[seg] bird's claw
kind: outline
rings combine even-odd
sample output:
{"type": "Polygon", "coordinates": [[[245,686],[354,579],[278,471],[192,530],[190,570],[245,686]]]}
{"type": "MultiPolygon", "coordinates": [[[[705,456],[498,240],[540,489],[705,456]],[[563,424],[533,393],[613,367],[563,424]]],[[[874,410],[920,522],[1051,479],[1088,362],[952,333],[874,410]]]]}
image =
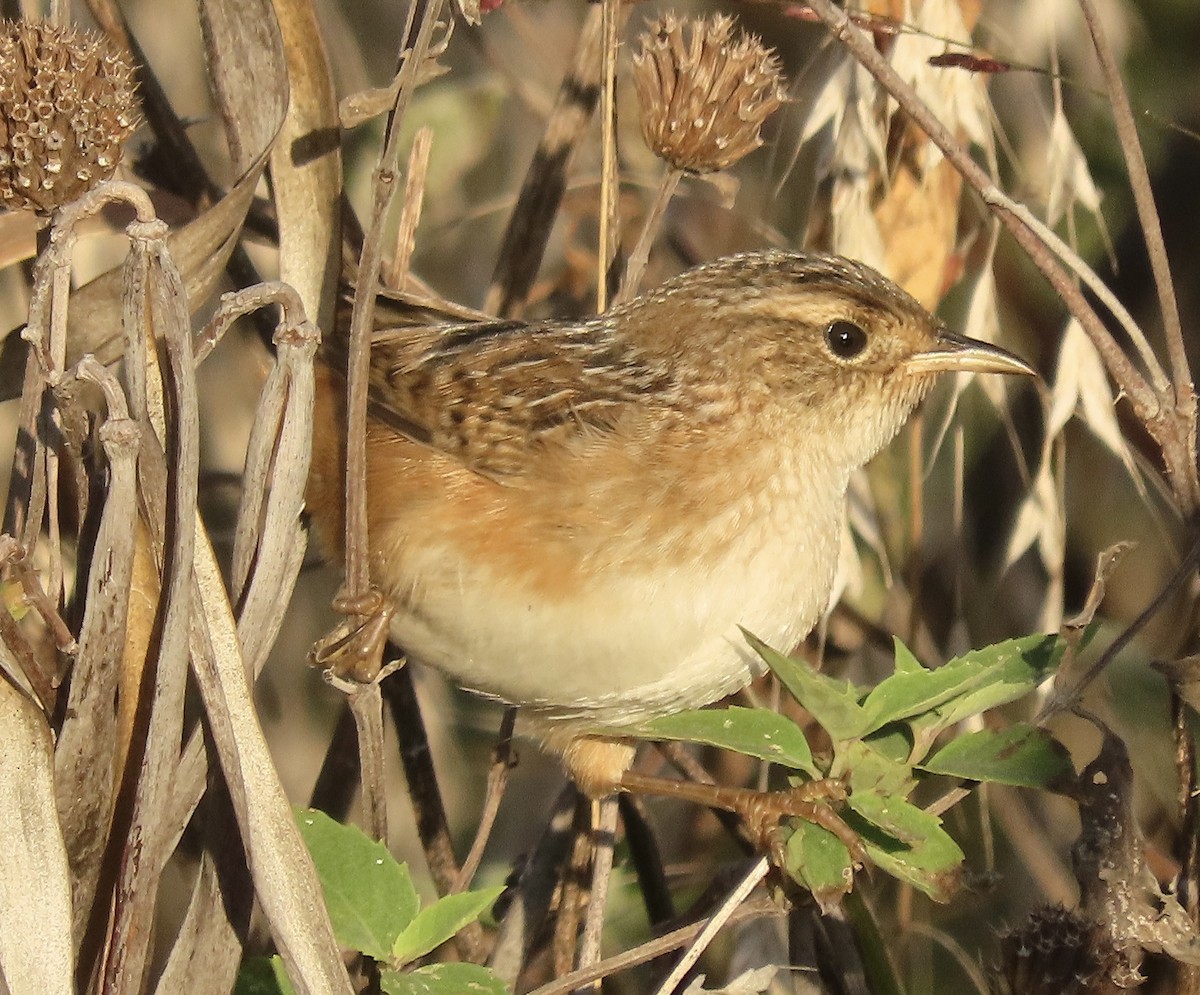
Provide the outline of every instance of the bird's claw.
{"type": "Polygon", "coordinates": [[[860,836],[838,816],[833,807],[844,802],[848,796],[845,784],[841,779],[830,778],[805,783],[777,792],[756,792],[745,804],[742,814],[753,837],[770,856],[774,864],[781,868],[786,867],[786,843],[788,836],[780,822],[787,817],[798,818],[819,826],[837,837],[846,848],[855,866],[860,867],[867,863],[868,857],[860,836]]]}
{"type": "Polygon", "coordinates": [[[309,663],[323,670],[330,682],[369,683],[381,678],[383,650],[388,637],[393,609],[389,601],[378,588],[372,587],[364,593],[352,595],[342,591],[332,602],[333,609],[344,616],[343,620],[315,643],[309,655],[309,663]]]}

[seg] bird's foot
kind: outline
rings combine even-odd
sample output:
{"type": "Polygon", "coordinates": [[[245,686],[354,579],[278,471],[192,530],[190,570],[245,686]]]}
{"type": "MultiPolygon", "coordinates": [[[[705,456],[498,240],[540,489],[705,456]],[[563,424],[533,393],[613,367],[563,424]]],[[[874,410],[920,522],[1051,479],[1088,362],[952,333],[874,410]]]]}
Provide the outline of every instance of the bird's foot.
{"type": "Polygon", "coordinates": [[[354,596],[341,591],[331,603],[335,611],[344,616],[343,621],[315,643],[309,655],[310,663],[322,669],[331,681],[345,681],[358,684],[371,683],[381,676],[383,651],[388,637],[393,609],[392,604],[378,588],[373,587],[363,594],[354,596]]]}
{"type": "Polygon", "coordinates": [[[786,845],[789,834],[785,832],[782,821],[787,818],[799,818],[825,829],[843,843],[856,867],[865,866],[868,857],[860,836],[849,827],[835,811],[835,807],[845,802],[847,795],[845,783],[836,777],[802,783],[781,791],[765,792],[743,789],[744,795],[734,810],[742,816],[753,838],[760,848],[769,854],[774,864],[781,868],[786,867],[786,845]]]}
{"type": "Polygon", "coordinates": [[[627,770],[621,779],[620,789],[643,794],[652,794],[684,799],[736,814],[745,822],[754,843],[780,867],[786,867],[786,834],[781,823],[786,818],[799,818],[822,827],[838,838],[845,845],[855,866],[864,866],[868,858],[862,839],[840,817],[834,809],[848,798],[845,782],[837,777],[806,782],[780,791],[769,792],[649,776],[627,770]]]}

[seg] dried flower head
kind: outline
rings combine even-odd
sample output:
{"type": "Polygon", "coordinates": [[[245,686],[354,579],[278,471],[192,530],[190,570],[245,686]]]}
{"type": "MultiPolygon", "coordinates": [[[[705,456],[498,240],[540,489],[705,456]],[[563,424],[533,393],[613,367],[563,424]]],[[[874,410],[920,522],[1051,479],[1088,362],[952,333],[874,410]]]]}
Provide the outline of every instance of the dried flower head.
{"type": "Polygon", "coordinates": [[[47,23],[19,21],[0,25],[0,207],[31,208],[46,214],[77,197],[115,172],[123,144],[139,123],[131,65],[102,35],[59,28],[47,23]]]}
{"type": "Polygon", "coordinates": [[[702,174],[726,168],[761,144],[760,129],[766,118],[778,107],[784,94],[778,58],[754,36],[734,29],[732,17],[721,15],[698,21],[682,21],[671,13],[650,25],[650,30],[641,36],[642,50],[634,57],[634,80],[642,112],[643,135],[654,153],[679,169],[702,174]]]}
{"type": "Polygon", "coordinates": [[[1136,987],[1141,978],[1122,953],[1115,948],[1103,929],[1074,912],[1058,906],[1047,906],[1032,910],[1024,924],[1001,936],[1001,963],[993,978],[992,991],[999,995],[1088,995],[1095,993],[1115,994],[1120,990],[1136,987]]]}

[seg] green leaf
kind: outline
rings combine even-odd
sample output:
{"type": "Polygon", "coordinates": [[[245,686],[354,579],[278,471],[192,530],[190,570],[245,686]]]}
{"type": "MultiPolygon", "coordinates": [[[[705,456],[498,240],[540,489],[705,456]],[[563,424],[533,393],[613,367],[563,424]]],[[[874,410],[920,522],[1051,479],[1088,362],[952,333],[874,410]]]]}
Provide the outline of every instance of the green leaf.
{"type": "Polygon", "coordinates": [[[814,762],[808,742],[802,730],[786,717],[766,709],[750,709],[736,706],[722,709],[706,709],[687,711],[661,717],[639,727],[639,733],[649,739],[685,740],[727,749],[803,771],[814,777],[821,776],[814,762]]]}
{"type": "Polygon", "coordinates": [[[905,798],[911,793],[916,784],[910,764],[896,760],[873,748],[869,741],[857,740],[843,745],[837,754],[831,776],[846,775],[852,793],[876,793],[881,795],[905,798]]]}
{"type": "Polygon", "coordinates": [[[1065,748],[1045,730],[1021,722],[1002,731],[983,730],[958,736],[920,767],[927,772],[978,781],[989,781],[1016,786],[1048,789],[1075,771],[1065,748]]]}
{"type": "Polygon", "coordinates": [[[786,657],[770,647],[747,630],[741,630],[751,646],[780,680],[789,693],[807,710],[835,741],[852,739],[862,735],[868,727],[868,717],[858,702],[858,692],[849,681],[838,681],[816,671],[803,662],[786,657]]]}
{"type": "Polygon", "coordinates": [[[383,969],[380,973],[380,985],[385,995],[508,995],[508,989],[490,970],[478,965],[463,963],[440,963],[425,966],[409,972],[402,972],[392,969],[383,969]]]}
{"type": "Polygon", "coordinates": [[[395,860],[384,845],[372,840],[356,827],[342,825],[317,810],[303,810],[297,814],[300,831],[313,857],[337,940],[341,946],[360,951],[374,959],[386,961],[398,936],[411,923],[419,908],[419,900],[406,867],[395,860]]]}
{"type": "Polygon", "coordinates": [[[850,855],[845,845],[831,832],[816,824],[798,819],[794,822],[795,828],[786,845],[786,870],[798,882],[810,890],[823,911],[829,911],[853,886],[853,870],[850,855]]]}
{"type": "Polygon", "coordinates": [[[295,995],[294,989],[290,983],[280,957],[274,956],[269,958],[263,957],[250,958],[240,968],[232,995],[295,995]]]}
{"type": "MultiPolygon", "coordinates": [[[[986,680],[988,674],[981,667],[960,661],[951,662],[933,670],[923,668],[913,669],[907,665],[901,671],[899,654],[897,660],[897,672],[877,685],[866,698],[862,706],[868,718],[867,733],[874,731],[890,723],[919,715],[969,691],[986,680]]],[[[903,647],[897,640],[897,654],[903,647]]]]}
{"type": "Polygon", "coordinates": [[[922,811],[898,795],[883,795],[875,792],[853,791],[846,803],[862,817],[894,838],[910,847],[921,843],[924,821],[914,814],[922,811]]]}
{"type": "Polygon", "coordinates": [[[904,643],[897,637],[893,637],[895,666],[896,674],[914,673],[918,672],[923,673],[928,671],[904,643]]]}
{"type": "Polygon", "coordinates": [[[503,885],[485,889],[446,896],[419,912],[395,940],[391,952],[394,962],[402,965],[428,953],[452,937],[466,925],[475,921],[483,911],[493,905],[504,889],[503,885]]]}
{"type": "Polygon", "coordinates": [[[943,903],[948,902],[958,887],[962,874],[963,852],[942,827],[940,819],[912,805],[894,806],[891,814],[896,830],[914,842],[906,844],[891,830],[883,831],[852,813],[848,814],[846,821],[861,837],[871,861],[887,873],[912,885],[936,901],[943,903]]]}
{"type": "Polygon", "coordinates": [[[1006,641],[973,651],[945,664],[979,669],[985,675],[983,682],[974,689],[938,708],[940,729],[968,717],[1017,699],[1032,690],[1053,673],[1061,659],[1065,645],[1058,636],[1035,635],[1006,641]]]}

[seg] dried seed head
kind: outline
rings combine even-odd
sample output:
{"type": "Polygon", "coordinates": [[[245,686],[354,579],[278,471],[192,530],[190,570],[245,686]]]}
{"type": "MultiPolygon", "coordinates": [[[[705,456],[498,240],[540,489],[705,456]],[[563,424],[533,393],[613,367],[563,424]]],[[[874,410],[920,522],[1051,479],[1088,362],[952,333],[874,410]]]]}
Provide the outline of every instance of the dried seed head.
{"type": "Polygon", "coordinates": [[[642,50],[633,58],[634,80],[642,112],[643,135],[653,152],[677,168],[700,174],[726,168],[761,144],[760,129],[766,118],[778,107],[784,94],[778,58],[755,37],[733,29],[733,19],[723,14],[704,20],[684,22],[671,13],[650,25],[650,30],[641,36],[642,50]]]}
{"type": "Polygon", "coordinates": [[[74,199],[115,172],[123,144],[140,122],[135,99],[132,69],[123,56],[101,35],[58,28],[47,23],[20,21],[0,24],[0,206],[11,209],[31,208],[45,214],[74,199]]]}
{"type": "Polygon", "coordinates": [[[1094,993],[1108,993],[1136,987],[1141,978],[1126,956],[1115,947],[1103,928],[1074,912],[1058,906],[1047,906],[1033,910],[1022,925],[1001,936],[1001,964],[993,976],[992,991],[998,995],[1090,995],[1094,993]]]}

